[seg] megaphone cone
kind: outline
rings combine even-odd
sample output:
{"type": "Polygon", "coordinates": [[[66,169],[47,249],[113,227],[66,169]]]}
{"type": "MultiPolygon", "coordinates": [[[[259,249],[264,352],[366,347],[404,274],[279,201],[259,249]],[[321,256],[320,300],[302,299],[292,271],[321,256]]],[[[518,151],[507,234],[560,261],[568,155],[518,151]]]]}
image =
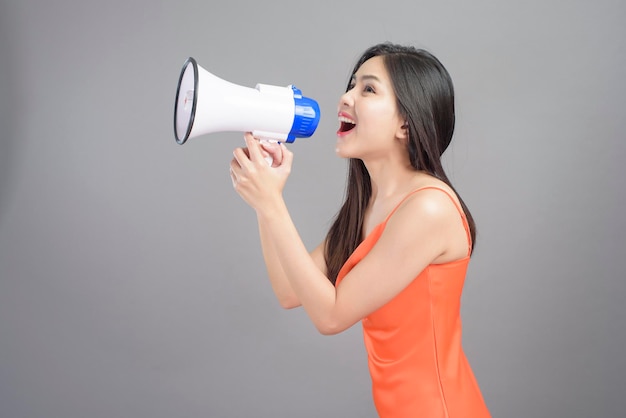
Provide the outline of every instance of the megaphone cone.
{"type": "Polygon", "coordinates": [[[260,84],[253,88],[244,87],[224,80],[212,74],[197,64],[196,60],[190,57],[184,63],[178,83],[174,113],[174,129],[176,141],[183,145],[188,139],[208,133],[229,131],[252,132],[257,138],[290,142],[300,137],[310,137],[317,128],[320,117],[319,104],[314,100],[306,97],[293,85],[282,87],[260,84]]]}

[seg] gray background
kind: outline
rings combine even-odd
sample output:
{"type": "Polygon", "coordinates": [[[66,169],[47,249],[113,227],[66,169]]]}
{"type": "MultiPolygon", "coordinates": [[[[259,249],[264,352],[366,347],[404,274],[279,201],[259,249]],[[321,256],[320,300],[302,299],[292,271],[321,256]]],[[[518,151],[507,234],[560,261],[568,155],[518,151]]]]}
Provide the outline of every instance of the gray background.
{"type": "Polygon", "coordinates": [[[626,283],[626,236],[624,175],[626,118],[626,4],[622,1],[445,1],[273,2],[15,0],[0,2],[0,418],[221,417],[375,417],[360,326],[334,337],[319,336],[301,310],[281,311],[265,278],[253,211],[233,192],[227,171],[232,149],[244,143],[240,133],[211,134],[179,147],[173,139],[172,117],[175,88],[182,62],[190,55],[214,74],[241,85],[293,83],[320,102],[323,118],[315,136],[292,144],[296,163],[284,197],[308,247],[320,242],[342,198],[346,163],[334,156],[336,104],[355,60],[367,46],[386,40],[425,47],[441,59],[455,79],[458,120],[454,143],[445,160],[450,176],[477,219],[479,235],[463,298],[464,346],[494,417],[616,417],[626,411],[626,283]]]}

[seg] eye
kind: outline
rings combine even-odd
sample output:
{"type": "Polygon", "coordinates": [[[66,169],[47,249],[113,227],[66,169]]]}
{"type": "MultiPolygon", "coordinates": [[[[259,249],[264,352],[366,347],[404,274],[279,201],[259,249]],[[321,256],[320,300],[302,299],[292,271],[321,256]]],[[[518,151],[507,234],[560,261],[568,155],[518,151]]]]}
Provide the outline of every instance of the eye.
{"type": "Polygon", "coordinates": [[[374,88],[370,85],[365,85],[363,89],[363,92],[368,93],[375,93],[375,92],[374,88]]]}

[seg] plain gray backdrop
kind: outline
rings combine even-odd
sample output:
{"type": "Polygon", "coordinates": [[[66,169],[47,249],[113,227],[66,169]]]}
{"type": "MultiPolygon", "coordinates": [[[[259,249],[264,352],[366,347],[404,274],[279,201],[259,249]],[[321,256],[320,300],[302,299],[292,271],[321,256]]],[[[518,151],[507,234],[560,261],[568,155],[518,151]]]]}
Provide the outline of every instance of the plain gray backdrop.
{"type": "Polygon", "coordinates": [[[360,325],[332,338],[319,335],[301,309],[286,311],[278,307],[265,276],[254,213],[233,191],[227,170],[233,148],[244,144],[240,133],[211,134],[176,145],[172,125],[175,90],[181,66],[189,55],[217,76],[251,88],[257,83],[297,86],[320,103],[323,118],[314,137],[293,143],[296,162],[284,196],[305,244],[311,249],[321,241],[342,200],[347,165],[335,156],[336,106],[354,62],[367,46],[383,41],[411,44],[436,54],[452,74],[457,94],[457,130],[444,164],[477,221],[478,241],[463,295],[464,347],[493,417],[618,417],[626,411],[626,223],[625,219],[626,103],[626,3],[620,0],[577,1],[361,1],[345,2],[137,1],[3,0],[0,11],[0,418],[321,417],[375,417],[360,325]]]}

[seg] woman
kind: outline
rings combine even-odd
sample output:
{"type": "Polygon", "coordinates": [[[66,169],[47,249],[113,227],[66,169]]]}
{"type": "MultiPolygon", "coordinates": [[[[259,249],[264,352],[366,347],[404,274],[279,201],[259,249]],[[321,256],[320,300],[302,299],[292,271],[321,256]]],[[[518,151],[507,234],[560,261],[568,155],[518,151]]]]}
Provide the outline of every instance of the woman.
{"type": "Polygon", "coordinates": [[[346,199],[324,242],[309,254],[298,235],[282,197],[282,191],[292,166],[293,154],[282,145],[263,145],[246,133],[246,149],[237,148],[230,166],[234,189],[256,210],[263,252],[272,287],[284,308],[302,306],[321,334],[337,334],[361,320],[373,387],[374,402],[380,417],[490,417],[461,345],[460,296],[475,237],[474,222],[464,203],[455,192],[443,170],[440,157],[451,141],[455,121],[453,85],[447,71],[435,57],[422,50],[385,43],[369,48],[356,64],[346,92],[339,101],[336,153],[350,162],[346,199]],[[271,168],[264,160],[269,153],[276,161],[271,168]]]}

